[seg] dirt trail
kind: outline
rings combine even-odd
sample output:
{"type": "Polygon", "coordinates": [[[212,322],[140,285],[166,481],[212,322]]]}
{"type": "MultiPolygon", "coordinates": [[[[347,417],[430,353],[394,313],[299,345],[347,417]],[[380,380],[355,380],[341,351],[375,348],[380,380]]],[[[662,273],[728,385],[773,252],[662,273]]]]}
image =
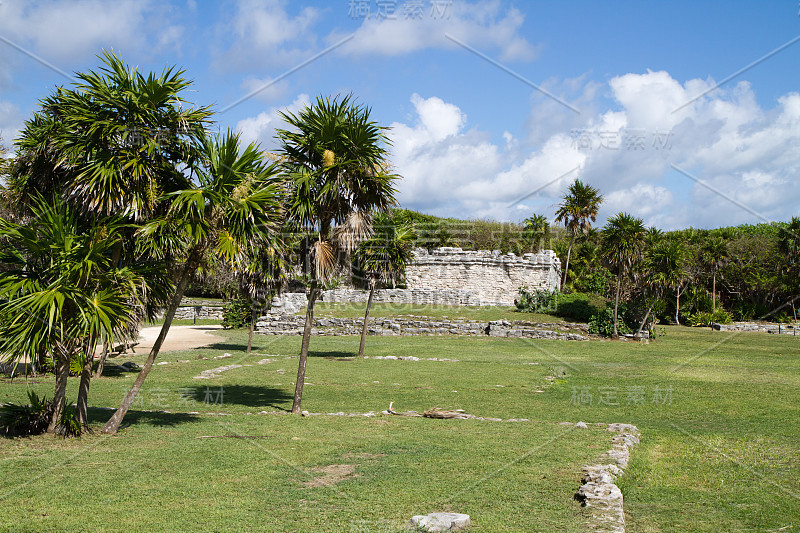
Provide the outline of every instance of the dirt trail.
{"type": "MultiPolygon", "coordinates": [[[[217,343],[225,342],[224,338],[213,334],[213,331],[221,329],[219,325],[199,325],[195,326],[173,326],[169,329],[166,340],[162,346],[161,351],[178,351],[192,349],[211,345],[217,343]]],[[[135,348],[137,354],[148,353],[152,347],[160,332],[161,326],[143,328],[140,332],[139,343],[135,348]]]]}

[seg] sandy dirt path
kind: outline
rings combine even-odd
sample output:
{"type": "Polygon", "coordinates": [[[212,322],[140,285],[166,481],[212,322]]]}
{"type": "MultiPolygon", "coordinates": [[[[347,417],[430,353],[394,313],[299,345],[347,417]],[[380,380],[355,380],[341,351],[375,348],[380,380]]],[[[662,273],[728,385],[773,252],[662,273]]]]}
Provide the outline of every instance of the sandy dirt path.
{"type": "MultiPolygon", "coordinates": [[[[190,326],[173,326],[169,329],[166,340],[162,346],[161,351],[178,351],[191,349],[208,346],[217,343],[226,342],[224,338],[213,334],[214,331],[222,328],[218,325],[204,325],[190,326]]],[[[143,328],[140,332],[139,343],[135,348],[137,354],[148,353],[152,347],[160,332],[161,326],[143,328]]]]}

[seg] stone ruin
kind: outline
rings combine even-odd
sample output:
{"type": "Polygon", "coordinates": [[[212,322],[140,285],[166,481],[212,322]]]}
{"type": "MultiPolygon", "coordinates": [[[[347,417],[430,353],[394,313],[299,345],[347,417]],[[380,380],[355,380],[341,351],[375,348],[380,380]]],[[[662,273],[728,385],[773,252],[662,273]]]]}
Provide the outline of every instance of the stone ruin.
{"type": "MultiPolygon", "coordinates": [[[[413,252],[413,259],[406,269],[406,289],[383,289],[375,291],[374,302],[412,304],[465,305],[473,306],[492,305],[512,306],[518,295],[519,287],[526,286],[532,290],[545,290],[554,292],[560,289],[561,264],[554,250],[543,250],[536,254],[527,253],[520,257],[512,253],[503,254],[499,251],[467,251],[453,247],[444,247],[429,251],[419,248],[413,252]]],[[[321,292],[320,300],[325,302],[358,303],[367,302],[368,291],[349,288],[341,288],[321,292]]],[[[306,305],[305,293],[285,293],[272,301],[271,314],[291,314],[306,305]]]]}
{"type": "Polygon", "coordinates": [[[485,305],[513,305],[520,287],[527,286],[532,290],[539,289],[551,292],[559,290],[560,284],[561,264],[555,252],[551,250],[544,250],[537,253],[527,253],[520,257],[512,253],[502,254],[498,251],[467,251],[454,247],[442,247],[429,252],[421,248],[414,251],[414,261],[406,268],[406,278],[408,289],[459,290],[468,291],[474,295],[474,299],[485,305]]]}

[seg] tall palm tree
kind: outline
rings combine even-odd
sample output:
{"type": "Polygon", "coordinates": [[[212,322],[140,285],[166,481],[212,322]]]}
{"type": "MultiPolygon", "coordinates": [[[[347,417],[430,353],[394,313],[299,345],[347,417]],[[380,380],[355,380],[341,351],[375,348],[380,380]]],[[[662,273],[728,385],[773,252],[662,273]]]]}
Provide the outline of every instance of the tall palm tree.
{"type": "Polygon", "coordinates": [[[183,77],[184,71],[169,66],[158,76],[152,73],[146,76],[131,67],[112,53],[103,52],[101,69],[75,75],[78,81],[73,88],[59,88],[41,101],[40,110],[27,122],[16,144],[19,157],[9,188],[22,204],[37,193],[49,197],[56,192],[87,216],[121,216],[137,222],[162,213],[158,200],[163,194],[189,187],[184,169],[197,158],[195,142],[210,120],[211,112],[208,107],[192,108],[181,95],[192,83],[183,77]]]}
{"type": "Polygon", "coordinates": [[[631,270],[634,262],[640,257],[647,231],[642,220],[622,211],[609,219],[602,231],[602,246],[604,250],[604,254],[609,261],[617,270],[617,279],[615,296],[613,334],[614,338],[618,337],[618,309],[621,283],[631,270]]]}
{"type": "Polygon", "coordinates": [[[527,239],[531,241],[531,251],[535,252],[541,249],[542,242],[546,242],[548,240],[550,231],[550,224],[544,215],[539,215],[534,213],[531,217],[527,218],[523,221],[524,230],[523,231],[523,236],[527,239]]]}
{"type": "Polygon", "coordinates": [[[282,165],[291,182],[291,197],[288,207],[290,218],[306,232],[307,252],[306,270],[310,278],[307,309],[292,411],[297,414],[300,410],[315,302],[321,282],[330,277],[343,257],[354,250],[359,240],[369,236],[370,230],[369,212],[383,210],[395,204],[393,181],[398,177],[388,170],[387,160],[389,140],[386,136],[386,129],[370,119],[370,109],[355,103],[350,96],[329,98],[318,97],[315,102],[298,113],[283,113],[282,118],[293,129],[276,131],[281,144],[282,165]]]}
{"type": "Polygon", "coordinates": [[[600,206],[604,200],[598,189],[588,184],[585,184],[576,178],[570,186],[556,212],[556,217],[555,221],[563,223],[569,232],[570,236],[566,262],[563,274],[562,287],[566,287],[571,252],[576,237],[579,231],[587,235],[591,227],[591,223],[595,221],[600,206]]]}
{"type": "Polygon", "coordinates": [[[728,246],[727,241],[720,237],[711,237],[705,241],[702,247],[702,254],[705,262],[710,264],[712,268],[712,311],[715,312],[716,308],[716,280],[718,269],[723,265],[725,260],[728,256],[728,246]]]}
{"type": "Polygon", "coordinates": [[[283,184],[275,166],[265,164],[258,146],[253,144],[241,149],[238,135],[230,132],[216,137],[200,136],[199,159],[191,169],[196,186],[169,194],[170,207],[166,215],[147,223],[137,232],[142,246],[152,255],[157,257],[171,247],[176,250],[181,249],[184,260],[176,279],[176,286],[165,312],[163,326],[143,367],[121,405],[102,429],[103,433],[114,434],[137,395],[160,350],[188,284],[208,252],[233,265],[244,265],[246,252],[270,237],[278,228],[282,216],[283,184]]]}
{"type": "Polygon", "coordinates": [[[362,329],[358,356],[363,358],[369,316],[375,290],[379,284],[390,284],[394,286],[403,275],[407,265],[412,259],[412,246],[417,237],[412,224],[405,220],[396,220],[386,214],[378,214],[374,220],[374,232],[372,237],[361,242],[357,251],[357,260],[360,268],[365,278],[368,282],[369,292],[362,329]]]}

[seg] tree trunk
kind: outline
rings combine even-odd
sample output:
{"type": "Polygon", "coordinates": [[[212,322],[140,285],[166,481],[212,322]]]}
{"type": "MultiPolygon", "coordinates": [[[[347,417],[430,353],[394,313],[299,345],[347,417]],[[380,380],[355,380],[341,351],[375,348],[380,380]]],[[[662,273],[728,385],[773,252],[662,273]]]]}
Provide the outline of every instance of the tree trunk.
{"type": "Polygon", "coordinates": [[[712,312],[715,313],[716,309],[715,297],[716,295],[715,285],[716,275],[716,268],[714,268],[712,276],[712,312]]]}
{"type": "Polygon", "coordinates": [[[246,354],[250,355],[252,348],[252,344],[254,332],[255,324],[259,311],[251,306],[251,318],[249,328],[249,332],[247,349],[246,354]]]}
{"type": "Polygon", "coordinates": [[[616,290],[614,310],[614,318],[612,338],[616,339],[619,337],[618,332],[618,306],[620,290],[622,273],[621,271],[618,275],[616,290]]]}
{"type": "Polygon", "coordinates": [[[132,387],[125,397],[121,405],[100,431],[106,434],[116,434],[123,419],[139,392],[144,381],[149,373],[165,339],[174,317],[176,311],[180,304],[184,293],[192,274],[197,269],[203,248],[198,246],[190,253],[164,317],[164,323],[158,336],[143,367],[139,373],[132,387]]]}
{"type": "Polygon", "coordinates": [[[371,305],[372,303],[376,284],[374,280],[370,280],[370,290],[365,313],[364,320],[362,328],[359,351],[358,356],[363,358],[365,346],[365,340],[368,328],[368,323],[371,305]]]}
{"type": "Polygon", "coordinates": [[[675,319],[676,325],[680,325],[679,319],[679,315],[680,297],[681,293],[680,289],[676,289],[676,304],[675,319]]]}
{"type": "Polygon", "coordinates": [[[562,278],[562,291],[566,288],[567,275],[569,266],[571,251],[574,242],[575,236],[574,232],[571,235],[570,242],[568,248],[568,252],[566,260],[566,264],[564,270],[562,278]]]}
{"type": "Polygon", "coordinates": [[[55,368],[56,378],[53,402],[54,407],[50,422],[47,429],[47,433],[55,433],[57,427],[60,423],[62,415],[64,410],[68,375],[69,375],[69,359],[64,359],[69,355],[61,354],[55,355],[55,368]]]}
{"type": "Polygon", "coordinates": [[[637,335],[641,334],[641,333],[646,322],[654,306],[656,299],[655,297],[654,297],[637,331],[637,335]]]}
{"type": "Polygon", "coordinates": [[[307,307],[306,317],[301,348],[300,358],[292,409],[292,413],[299,414],[301,411],[301,405],[307,360],[308,356],[313,317],[314,306],[317,295],[317,280],[312,280],[307,307]]]}
{"type": "Polygon", "coordinates": [[[103,372],[104,364],[108,355],[109,349],[109,341],[106,336],[103,343],[103,349],[98,365],[96,372],[94,377],[97,378],[101,377],[103,372]]]}
{"type": "Polygon", "coordinates": [[[88,396],[91,377],[92,379],[92,368],[94,349],[93,347],[90,354],[88,349],[85,355],[85,359],[80,378],[80,382],[76,406],[77,408],[76,419],[83,429],[88,430],[88,396]]]}

